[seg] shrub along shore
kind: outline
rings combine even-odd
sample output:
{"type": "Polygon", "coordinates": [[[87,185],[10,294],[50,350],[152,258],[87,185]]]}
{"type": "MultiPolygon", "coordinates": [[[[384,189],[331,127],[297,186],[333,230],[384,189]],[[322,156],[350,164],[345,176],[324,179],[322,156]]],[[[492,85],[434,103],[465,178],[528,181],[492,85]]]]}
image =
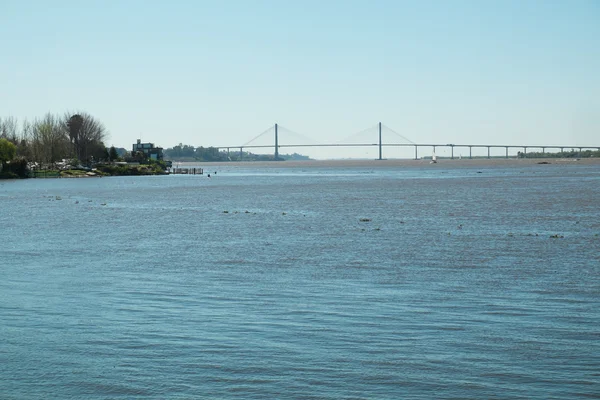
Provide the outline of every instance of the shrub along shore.
{"type": "Polygon", "coordinates": [[[112,176],[133,176],[156,175],[163,175],[168,174],[166,167],[163,163],[150,163],[152,164],[134,165],[104,164],[99,164],[92,168],[69,168],[65,169],[51,168],[33,168],[28,171],[25,176],[4,176],[0,172],[0,178],[82,178],[112,176]]]}

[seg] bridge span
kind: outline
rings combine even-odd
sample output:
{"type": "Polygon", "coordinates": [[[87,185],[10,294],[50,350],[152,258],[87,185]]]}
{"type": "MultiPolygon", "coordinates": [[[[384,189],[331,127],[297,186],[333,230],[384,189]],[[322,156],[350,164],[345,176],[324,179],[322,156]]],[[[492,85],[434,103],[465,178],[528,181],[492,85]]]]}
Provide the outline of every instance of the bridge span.
{"type": "MultiPolygon", "coordinates": [[[[403,137],[403,138],[411,143],[383,143],[382,138],[382,126],[381,121],[378,125],[378,142],[341,143],[303,144],[304,143],[290,144],[279,144],[279,128],[278,124],[274,124],[274,143],[266,145],[250,145],[256,138],[244,145],[238,146],[212,146],[220,150],[226,150],[228,154],[232,149],[240,150],[240,157],[243,153],[244,149],[274,148],[274,158],[279,158],[279,149],[286,148],[334,147],[378,147],[379,153],[378,160],[383,160],[383,148],[388,147],[410,147],[414,148],[414,160],[419,159],[419,149],[428,148],[435,154],[436,148],[450,148],[451,159],[455,159],[454,152],[455,148],[469,149],[469,159],[473,158],[473,149],[487,149],[487,158],[491,158],[490,150],[496,148],[501,148],[505,149],[505,158],[509,158],[509,149],[522,149],[525,156],[528,150],[534,149],[541,150],[543,154],[549,149],[564,151],[564,149],[577,149],[580,153],[584,150],[591,150],[600,151],[600,146],[590,146],[546,145],[488,144],[422,143],[414,143],[403,137]]],[[[267,133],[263,132],[259,137],[267,133]]]]}

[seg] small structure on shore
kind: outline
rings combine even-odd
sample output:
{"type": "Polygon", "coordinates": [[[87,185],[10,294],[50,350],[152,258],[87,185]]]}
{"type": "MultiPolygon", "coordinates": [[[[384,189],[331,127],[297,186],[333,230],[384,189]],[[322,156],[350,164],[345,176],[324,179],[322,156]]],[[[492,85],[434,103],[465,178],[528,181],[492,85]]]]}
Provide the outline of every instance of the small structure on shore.
{"type": "Polygon", "coordinates": [[[140,138],[139,140],[138,138],[137,143],[133,144],[132,151],[133,156],[137,151],[143,153],[151,160],[159,161],[163,159],[163,148],[154,146],[154,143],[142,143],[140,138]]]}

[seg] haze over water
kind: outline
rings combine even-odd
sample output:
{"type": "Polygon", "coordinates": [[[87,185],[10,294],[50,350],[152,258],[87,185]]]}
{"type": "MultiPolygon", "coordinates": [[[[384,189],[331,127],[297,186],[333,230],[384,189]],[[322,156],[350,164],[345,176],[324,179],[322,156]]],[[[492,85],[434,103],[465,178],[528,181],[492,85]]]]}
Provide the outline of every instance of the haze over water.
{"type": "Polygon", "coordinates": [[[600,169],[593,165],[537,165],[451,168],[441,165],[406,168],[371,166],[281,168],[236,166],[216,166],[217,175],[199,176],[118,177],[95,179],[46,179],[0,182],[0,223],[3,239],[0,279],[0,391],[5,399],[71,398],[105,399],[250,398],[354,399],[443,398],[479,399],[484,398],[559,399],[597,396],[600,391],[600,236],[600,169]]]}

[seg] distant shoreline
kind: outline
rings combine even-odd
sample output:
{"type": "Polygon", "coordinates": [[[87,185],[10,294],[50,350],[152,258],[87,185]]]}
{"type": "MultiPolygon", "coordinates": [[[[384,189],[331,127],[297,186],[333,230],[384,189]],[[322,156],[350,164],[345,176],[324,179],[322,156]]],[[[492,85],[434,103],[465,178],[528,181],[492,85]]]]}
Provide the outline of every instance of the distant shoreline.
{"type": "Polygon", "coordinates": [[[600,165],[600,158],[584,158],[580,159],[560,158],[530,158],[523,159],[511,158],[507,159],[501,158],[487,159],[483,158],[469,159],[442,159],[433,165],[430,160],[425,159],[419,160],[397,159],[375,160],[313,160],[291,161],[266,161],[210,162],[186,162],[176,163],[182,166],[201,166],[207,171],[217,167],[280,168],[333,168],[366,167],[370,168],[385,167],[415,167],[442,168],[455,167],[459,168],[470,167],[492,167],[503,166],[512,167],[540,165],[600,165]]]}

